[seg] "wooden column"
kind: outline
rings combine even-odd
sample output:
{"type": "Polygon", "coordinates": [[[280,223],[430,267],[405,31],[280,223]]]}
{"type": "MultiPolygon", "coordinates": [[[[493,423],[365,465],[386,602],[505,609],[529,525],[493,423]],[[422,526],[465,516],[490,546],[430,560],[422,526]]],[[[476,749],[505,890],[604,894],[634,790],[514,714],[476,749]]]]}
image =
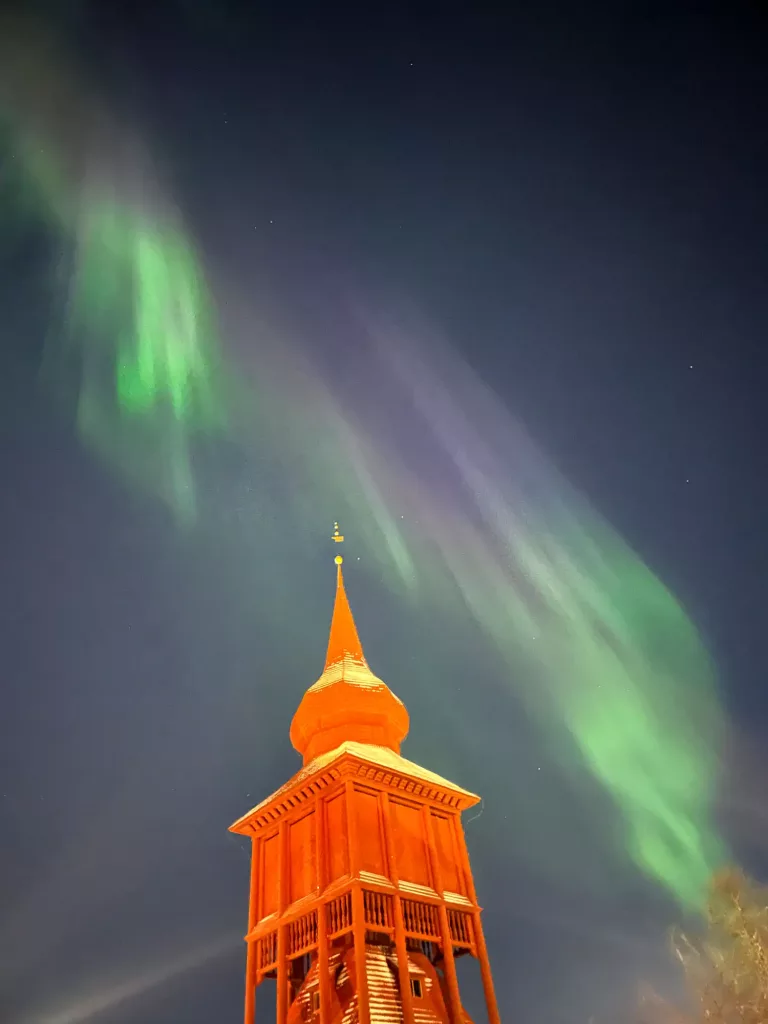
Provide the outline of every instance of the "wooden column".
{"type": "Polygon", "coordinates": [[[287,944],[287,927],[282,921],[288,902],[290,864],[289,863],[288,832],[287,822],[283,820],[280,824],[278,841],[279,845],[279,867],[277,957],[276,1024],[286,1024],[289,1005],[288,999],[289,991],[287,944]]]}
{"type": "Polygon", "coordinates": [[[395,888],[393,899],[395,942],[398,964],[398,973],[404,1020],[404,1024],[415,1024],[413,1004],[410,980],[409,963],[401,897],[399,889],[399,877],[395,850],[392,824],[391,807],[388,794],[384,792],[380,796],[384,829],[385,846],[390,878],[395,888]]]}
{"type": "MultiPolygon", "coordinates": [[[[247,943],[245,1007],[244,1024],[254,1024],[255,1018],[255,993],[257,977],[257,960],[258,944],[248,937],[247,943]]],[[[248,924],[248,936],[250,936],[257,922],[259,893],[258,886],[262,845],[261,840],[252,835],[249,909],[248,924]]]]}
{"type": "Polygon", "coordinates": [[[286,929],[284,925],[279,924],[277,934],[277,959],[276,1024],[286,1024],[288,1009],[288,990],[289,982],[287,970],[287,954],[286,929]]]}
{"type": "Polygon", "coordinates": [[[330,997],[329,958],[327,916],[325,903],[322,898],[327,878],[327,833],[325,817],[325,804],[322,796],[316,797],[316,840],[317,886],[318,901],[317,909],[318,959],[318,970],[320,1005],[319,1024],[330,1024],[330,1016],[331,1012],[330,997]]]}
{"type": "Polygon", "coordinates": [[[481,918],[481,910],[478,904],[466,842],[460,818],[457,814],[454,818],[455,837],[463,871],[467,893],[474,907],[473,918],[474,938],[480,967],[489,1024],[501,1024],[487,948],[485,941],[481,918]]]}
{"type": "Polygon", "coordinates": [[[345,784],[346,792],[347,829],[349,840],[350,873],[352,880],[352,918],[355,961],[356,987],[358,998],[358,1024],[370,1024],[370,1009],[367,970],[365,934],[366,930],[364,900],[360,879],[359,841],[357,832],[354,801],[355,797],[353,782],[348,779],[345,784]]]}
{"type": "Polygon", "coordinates": [[[252,941],[248,941],[247,946],[246,969],[246,982],[245,1003],[244,1024],[254,1024],[255,1020],[255,1011],[256,975],[255,967],[256,949],[257,944],[252,941]]]}
{"type": "Polygon", "coordinates": [[[434,883],[440,897],[439,915],[444,967],[449,1001],[449,1013],[452,1024],[462,1024],[463,1018],[461,1000],[450,929],[450,923],[445,902],[444,888],[429,805],[425,806],[423,812],[431,868],[434,883]]]}

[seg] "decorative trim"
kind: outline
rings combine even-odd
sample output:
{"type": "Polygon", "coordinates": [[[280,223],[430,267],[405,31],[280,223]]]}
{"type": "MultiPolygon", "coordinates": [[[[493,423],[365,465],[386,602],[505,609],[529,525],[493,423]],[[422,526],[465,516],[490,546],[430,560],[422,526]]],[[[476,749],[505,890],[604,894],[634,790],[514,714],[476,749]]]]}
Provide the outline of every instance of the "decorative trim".
{"type": "Polygon", "coordinates": [[[234,831],[256,833],[280,820],[334,784],[351,777],[363,780],[428,801],[432,805],[459,812],[467,802],[463,795],[422,782],[406,774],[384,769],[369,763],[349,753],[345,753],[334,765],[323,772],[319,772],[292,791],[283,793],[273,802],[259,808],[252,818],[245,816],[232,827],[234,831]]]}

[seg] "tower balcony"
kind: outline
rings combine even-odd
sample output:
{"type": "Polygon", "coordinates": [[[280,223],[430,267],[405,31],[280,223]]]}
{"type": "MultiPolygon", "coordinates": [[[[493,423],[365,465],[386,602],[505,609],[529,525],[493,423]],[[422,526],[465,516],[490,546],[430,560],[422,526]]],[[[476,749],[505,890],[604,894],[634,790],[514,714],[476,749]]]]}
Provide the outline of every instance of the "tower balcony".
{"type": "Polygon", "coordinates": [[[440,918],[440,905],[446,908],[451,944],[454,956],[465,954],[477,956],[474,918],[480,909],[458,894],[406,895],[408,888],[397,890],[390,886],[351,879],[318,897],[305,898],[279,916],[273,915],[259,923],[245,938],[254,945],[256,969],[259,980],[274,975],[279,957],[279,930],[284,930],[284,955],[291,960],[311,955],[318,950],[322,931],[329,947],[342,946],[351,942],[356,923],[353,893],[357,888],[362,897],[360,902],[367,942],[372,945],[394,944],[400,916],[404,936],[410,948],[425,953],[433,961],[440,959],[443,940],[440,918]]]}

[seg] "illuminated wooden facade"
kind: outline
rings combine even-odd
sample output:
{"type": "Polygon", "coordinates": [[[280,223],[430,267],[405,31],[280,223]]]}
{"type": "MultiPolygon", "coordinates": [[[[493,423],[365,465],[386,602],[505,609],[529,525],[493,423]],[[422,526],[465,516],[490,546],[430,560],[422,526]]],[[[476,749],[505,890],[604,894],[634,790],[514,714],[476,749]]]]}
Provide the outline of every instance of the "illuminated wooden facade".
{"type": "Polygon", "coordinates": [[[466,953],[479,960],[489,1024],[501,1024],[460,815],[480,798],[403,758],[399,749],[410,725],[405,707],[367,665],[347,599],[338,556],[337,590],[324,673],[305,695],[291,725],[291,741],[305,760],[302,769],[283,787],[231,826],[232,831],[252,838],[252,856],[246,978],[245,1023],[254,1023],[257,986],[268,977],[277,982],[277,1024],[373,1024],[383,1022],[472,1024],[461,1003],[455,960],[466,953]]]}

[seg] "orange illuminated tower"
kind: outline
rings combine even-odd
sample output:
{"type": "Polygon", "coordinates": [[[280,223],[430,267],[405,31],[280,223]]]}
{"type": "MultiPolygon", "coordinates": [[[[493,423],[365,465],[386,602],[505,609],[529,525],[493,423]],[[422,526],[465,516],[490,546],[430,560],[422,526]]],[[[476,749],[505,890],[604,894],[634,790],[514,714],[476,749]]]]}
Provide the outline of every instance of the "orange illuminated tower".
{"type": "MultiPolygon", "coordinates": [[[[404,705],[367,665],[345,590],[340,555],[337,559],[337,587],[324,672],[304,695],[291,724],[290,739],[303,758],[303,768],[284,786],[233,824],[230,831],[252,838],[252,855],[246,977],[245,1023],[254,1024],[256,989],[265,978],[277,979],[276,1024],[373,1024],[381,1022],[472,1024],[462,1006],[455,959],[467,953],[479,960],[489,1024],[501,1024],[460,815],[480,798],[400,756],[400,745],[409,730],[409,716],[404,705]]],[[[343,540],[336,525],[334,539],[343,540]]]]}

